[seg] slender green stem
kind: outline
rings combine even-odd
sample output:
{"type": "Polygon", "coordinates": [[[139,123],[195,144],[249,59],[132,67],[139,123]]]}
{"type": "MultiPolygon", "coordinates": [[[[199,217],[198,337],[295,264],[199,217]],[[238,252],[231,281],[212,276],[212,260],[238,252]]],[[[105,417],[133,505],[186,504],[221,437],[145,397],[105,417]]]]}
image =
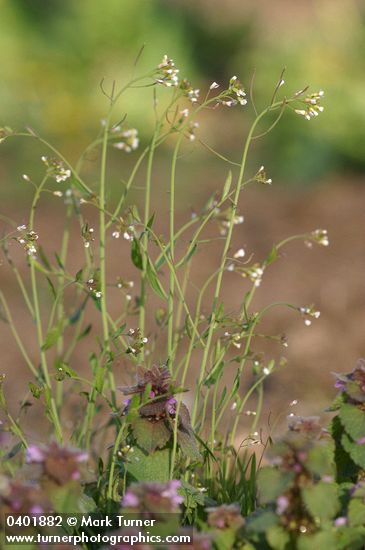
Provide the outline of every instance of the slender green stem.
{"type": "MultiPolygon", "coordinates": [[[[144,337],[145,329],[145,321],[146,301],[147,267],[149,259],[148,254],[149,235],[146,230],[142,240],[143,245],[142,266],[141,280],[140,297],[139,320],[139,326],[141,333],[141,337],[144,337]]],[[[154,134],[153,135],[148,157],[146,181],[144,212],[144,227],[147,227],[150,217],[150,202],[151,194],[152,172],[156,141],[159,134],[161,123],[158,123],[155,128],[154,134]]],[[[140,355],[142,361],[144,358],[144,347],[142,347],[140,355]]]]}
{"type": "Polygon", "coordinates": [[[36,368],[33,364],[25,348],[16,328],[8,306],[4,295],[2,291],[0,291],[0,300],[5,313],[6,317],[15,340],[20,351],[26,363],[31,371],[35,377],[38,377],[38,373],[36,368]]]}
{"type": "MultiPolygon", "coordinates": [[[[175,231],[174,227],[175,207],[175,191],[176,169],[178,154],[184,134],[181,132],[174,149],[171,171],[170,184],[170,195],[169,218],[169,236],[170,234],[169,250],[170,260],[172,265],[174,264],[175,246],[175,231]]],[[[174,306],[175,280],[173,272],[170,269],[169,278],[168,312],[168,329],[167,352],[168,363],[171,364],[172,360],[174,325],[174,306]]]]}
{"type": "MultiPolygon", "coordinates": [[[[72,213],[72,205],[68,205],[66,213],[66,223],[63,234],[60,258],[63,266],[65,266],[67,256],[70,233],[70,221],[72,213]]],[[[57,318],[59,323],[64,322],[65,313],[64,306],[64,275],[63,273],[58,276],[58,291],[60,295],[57,305],[57,318]]],[[[58,410],[61,409],[63,398],[63,381],[58,381],[56,388],[56,399],[58,410]]],[[[58,357],[61,357],[63,352],[64,342],[63,334],[62,333],[57,342],[57,353],[58,357]]]]}
{"type": "MultiPolygon", "coordinates": [[[[106,198],[106,168],[107,154],[108,138],[111,114],[111,107],[105,122],[104,133],[102,145],[101,167],[99,195],[100,208],[99,215],[99,251],[100,273],[100,285],[101,297],[100,301],[104,344],[106,350],[110,351],[110,338],[107,314],[107,296],[106,273],[106,222],[105,218],[106,198]]],[[[116,396],[115,394],[116,390],[115,386],[114,377],[111,368],[109,368],[108,378],[112,396],[113,403],[115,403],[116,396]]]]}
{"type": "Polygon", "coordinates": [[[112,454],[111,463],[109,473],[108,485],[107,496],[109,500],[112,500],[113,495],[114,479],[114,475],[117,462],[118,458],[118,453],[120,445],[122,440],[125,427],[125,423],[123,423],[118,432],[113,449],[112,454]]]}
{"type": "MultiPolygon", "coordinates": [[[[45,351],[43,349],[44,342],[43,337],[42,321],[40,309],[38,292],[34,259],[30,257],[30,267],[31,283],[33,298],[33,304],[37,335],[40,351],[41,365],[44,378],[45,384],[49,391],[49,398],[50,414],[54,425],[57,438],[62,442],[63,438],[62,429],[56,404],[52,391],[52,385],[49,373],[45,351]]],[[[38,202],[44,186],[47,180],[46,176],[37,188],[32,204],[29,222],[29,228],[34,231],[34,222],[35,214],[38,202]]]]}
{"type": "MultiPolygon", "coordinates": [[[[246,140],[243,151],[240,169],[235,190],[226,239],[224,248],[221,259],[220,270],[218,273],[216,285],[213,299],[212,310],[206,345],[204,351],[200,372],[200,376],[198,384],[197,392],[192,415],[193,427],[196,419],[199,394],[203,378],[205,373],[211,345],[216,326],[216,310],[218,303],[226,260],[231,243],[234,225],[234,219],[236,214],[246,166],[248,152],[254,132],[259,122],[270,109],[270,106],[256,117],[251,127],[246,140]]],[[[273,107],[278,107],[275,103],[273,107]]]]}

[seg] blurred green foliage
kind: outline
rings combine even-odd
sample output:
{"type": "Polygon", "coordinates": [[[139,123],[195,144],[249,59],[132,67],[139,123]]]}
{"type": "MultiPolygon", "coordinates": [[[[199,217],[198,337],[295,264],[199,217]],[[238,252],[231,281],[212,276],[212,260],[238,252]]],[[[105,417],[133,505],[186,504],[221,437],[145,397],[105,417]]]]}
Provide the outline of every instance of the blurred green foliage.
{"type": "MultiPolygon", "coordinates": [[[[255,97],[260,106],[269,100],[281,70],[285,65],[288,93],[310,84],[313,90],[325,89],[325,111],[319,121],[307,122],[300,117],[290,115],[257,151],[270,169],[270,175],[276,180],[301,183],[323,179],[328,173],[347,170],[362,171],[364,167],[363,144],[365,140],[365,106],[363,60],[365,48],[364,12],[356,0],[320,0],[314,3],[260,2],[248,9],[246,4],[232,0],[225,5],[215,0],[193,2],[153,0],[77,0],[0,0],[0,65],[1,69],[0,104],[1,125],[8,125],[19,129],[28,124],[53,139],[69,154],[80,150],[96,134],[99,121],[106,109],[106,100],[98,85],[105,76],[105,85],[110,86],[113,79],[123,81],[131,75],[134,61],[142,45],[147,44],[136,70],[142,72],[156,65],[165,53],[174,58],[182,73],[198,86],[207,87],[212,80],[225,81],[233,74],[238,74],[248,87],[255,67],[255,97]]],[[[125,102],[128,119],[146,139],[153,123],[152,91],[143,89],[127,96],[125,102]]],[[[211,137],[213,146],[225,149],[228,142],[234,156],[241,143],[224,134],[224,117],[219,117],[220,131],[211,137]]],[[[19,142],[7,147],[6,155],[1,151],[1,159],[28,159],[19,142]]],[[[234,117],[238,135],[244,122],[243,115],[234,117]]],[[[210,129],[209,114],[205,118],[210,129]]]]}

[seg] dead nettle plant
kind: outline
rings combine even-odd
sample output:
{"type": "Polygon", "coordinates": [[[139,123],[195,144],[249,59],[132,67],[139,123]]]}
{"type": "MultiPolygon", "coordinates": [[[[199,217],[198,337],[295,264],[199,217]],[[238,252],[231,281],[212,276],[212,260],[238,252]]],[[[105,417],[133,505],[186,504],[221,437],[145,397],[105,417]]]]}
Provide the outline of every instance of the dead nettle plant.
{"type": "MultiPolygon", "coordinates": [[[[253,78],[248,93],[235,75],[226,86],[213,82],[204,93],[182,78],[172,59],[165,55],[162,62],[147,74],[133,78],[125,85],[101,83],[101,88],[109,106],[98,135],[74,166],[51,144],[29,127],[20,132],[4,126],[1,130],[1,142],[26,138],[39,144],[44,172],[39,180],[25,173],[22,180],[35,190],[26,224],[1,217],[5,230],[0,244],[24,299],[24,310],[34,323],[39,355],[31,356],[14,321],[11,305],[2,289],[0,296],[3,317],[14,337],[24,362],[33,377],[28,386],[33,398],[41,401],[50,424],[50,433],[62,446],[68,438],[79,447],[100,456],[103,450],[95,447],[95,437],[101,430],[112,429],[116,432],[108,463],[99,462],[100,484],[109,499],[119,499],[123,478],[166,480],[178,477],[194,483],[195,467],[203,464],[204,480],[213,479],[213,473],[219,469],[219,479],[230,483],[239,459],[235,444],[242,415],[253,415],[252,430],[240,447],[263,443],[257,433],[265,381],[279,365],[264,356],[257,347],[260,321],[276,307],[289,307],[301,314],[307,326],[320,314],[313,308],[275,302],[258,311],[254,304],[254,298],[270,265],[278,259],[282,248],[291,241],[299,239],[308,244],[328,245],[327,231],[321,229],[289,237],[273,246],[268,258],[261,259],[232,248],[234,229],[245,221],[239,209],[241,195],[250,184],[270,185],[272,181],[262,166],[248,174],[247,160],[251,145],[272,131],[286,112],[312,120],[323,110],[321,103],[323,92],[309,93],[307,88],[283,96],[284,81],[281,75],[267,104],[260,111],[255,104],[253,78]],[[189,216],[185,224],[177,226],[175,198],[179,160],[186,150],[199,145],[197,135],[200,115],[206,110],[235,108],[240,111],[236,115],[253,119],[243,143],[241,157],[233,160],[216,151],[207,142],[202,145],[229,167],[226,178],[201,211],[189,216]],[[120,112],[124,94],[140,87],[153,90],[154,129],[150,140],[141,147],[138,132],[120,112]],[[171,162],[165,169],[164,178],[169,197],[169,231],[162,237],[155,228],[160,213],[150,210],[156,153],[170,140],[173,146],[171,162]],[[214,224],[222,247],[220,261],[197,293],[194,303],[186,298],[191,285],[191,267],[204,245],[204,230],[214,224]],[[42,245],[43,235],[38,232],[38,212],[44,198],[51,195],[65,208],[65,222],[61,248],[48,256],[42,245]],[[109,148],[137,157],[134,166],[124,181],[116,201],[111,202],[108,185],[109,148]],[[133,282],[121,277],[113,281],[106,264],[111,241],[129,250],[137,274],[133,282]],[[81,376],[74,353],[81,340],[92,335],[87,313],[89,307],[95,307],[101,318],[94,345],[90,344],[91,378],[81,376]],[[63,416],[72,383],[86,400],[83,418],[76,419],[72,433],[64,429],[63,416]],[[121,404],[122,395],[115,381],[115,362],[121,356],[135,368],[136,384],[121,389],[128,399],[121,404]],[[241,298],[235,311],[226,311],[224,304],[224,282],[234,276],[243,278],[241,298]],[[84,260],[77,273],[70,271],[70,239],[83,242],[84,260]],[[85,178],[84,163],[88,153],[100,151],[100,173],[85,178]],[[143,206],[130,202],[130,192],[141,180],[143,167],[145,173],[143,206]],[[155,324],[147,327],[146,314],[153,293],[161,303],[155,313],[155,324]],[[190,412],[182,399],[188,379],[195,381],[193,402],[190,412]],[[110,314],[111,294],[118,288],[122,296],[119,317],[110,314]],[[22,248],[28,269],[25,274],[12,252],[16,246],[22,248]],[[106,426],[97,415],[103,402],[112,414],[106,426]],[[94,228],[89,224],[90,208],[97,211],[99,222],[94,228]],[[243,377],[252,377],[251,386],[243,395],[241,389],[243,377]],[[209,291],[213,297],[207,314],[202,306],[209,291]],[[227,371],[234,373],[229,388],[221,379],[227,371]],[[256,396],[257,408],[246,411],[248,400],[256,396]],[[233,418],[227,429],[223,422],[228,412],[233,418]],[[74,217],[81,228],[75,233],[71,230],[74,217]],[[42,298],[46,286],[49,290],[48,301],[42,298]]],[[[29,446],[29,441],[17,417],[12,415],[2,393],[1,405],[6,417],[6,427],[20,442],[19,449],[29,446]]],[[[285,337],[273,337],[281,347],[287,345],[285,337]]]]}

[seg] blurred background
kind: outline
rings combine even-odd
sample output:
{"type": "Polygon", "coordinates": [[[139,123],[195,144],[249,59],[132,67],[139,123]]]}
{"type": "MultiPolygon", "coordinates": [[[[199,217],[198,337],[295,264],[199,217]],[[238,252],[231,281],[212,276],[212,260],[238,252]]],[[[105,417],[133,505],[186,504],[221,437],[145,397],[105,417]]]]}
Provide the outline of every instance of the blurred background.
{"type": "MultiPolygon", "coordinates": [[[[309,329],[296,316],[279,309],[271,314],[265,327],[267,333],[285,333],[288,338],[288,365],[268,382],[265,410],[287,413],[289,402],[298,398],[297,414],[320,414],[334,395],[332,371],[351,371],[356,359],[364,354],[365,304],[365,183],[365,88],[364,56],[365,52],[365,5],[359,0],[279,0],[272,2],[265,0],[102,0],[0,0],[0,124],[20,130],[29,125],[52,142],[73,162],[97,133],[108,104],[99,87],[100,80],[124,82],[131,74],[134,60],[143,43],[145,48],[137,69],[142,73],[157,65],[165,52],[174,59],[183,76],[187,76],[195,87],[206,89],[213,80],[224,84],[236,73],[247,88],[255,69],[254,95],[259,106],[267,105],[282,69],[286,67],[284,94],[291,94],[309,84],[312,90],[325,89],[324,114],[309,122],[289,112],[272,133],[254,147],[250,161],[252,171],[263,163],[274,184],[270,187],[255,186],[246,193],[241,208],[246,220],[238,230],[234,246],[242,246],[259,260],[268,253],[273,243],[295,233],[302,233],[319,227],[329,229],[331,247],[308,250],[300,243],[291,244],[266,276],[256,302],[257,306],[281,299],[300,305],[316,304],[323,314],[309,329]]],[[[31,193],[20,177],[24,172],[35,177],[41,169],[39,158],[45,151],[28,140],[13,139],[0,147],[0,211],[21,223],[26,219],[31,193]]],[[[191,208],[200,208],[208,195],[221,185],[227,169],[199,145],[182,160],[177,202],[183,222],[191,208]]],[[[200,120],[200,138],[232,159],[239,158],[245,129],[252,115],[249,108],[207,113],[200,120]]],[[[126,95],[120,114],[128,113],[128,122],[139,130],[142,144],[148,141],[153,122],[152,93],[149,89],[126,95]]],[[[23,324],[21,300],[4,261],[0,268],[0,284],[14,310],[14,319],[24,330],[30,348],[35,343],[23,324]]],[[[59,204],[52,196],[38,215],[41,229],[53,245],[57,240],[59,204]]],[[[5,324],[0,325],[1,371],[10,372],[22,363],[5,324]]],[[[153,205],[166,203],[164,160],[170,156],[169,144],[159,154],[153,205]]],[[[130,166],[131,158],[113,153],[113,168],[109,177],[109,191],[118,193],[118,182],[130,166]]],[[[197,282],[204,280],[218,260],[220,250],[213,246],[207,263],[196,267],[197,282]]],[[[233,305],[242,285],[242,278],[232,278],[228,284],[227,301],[233,305]]],[[[96,179],[96,157],[85,169],[96,179]]],[[[21,385],[8,389],[20,398],[23,389],[21,385]]]]}

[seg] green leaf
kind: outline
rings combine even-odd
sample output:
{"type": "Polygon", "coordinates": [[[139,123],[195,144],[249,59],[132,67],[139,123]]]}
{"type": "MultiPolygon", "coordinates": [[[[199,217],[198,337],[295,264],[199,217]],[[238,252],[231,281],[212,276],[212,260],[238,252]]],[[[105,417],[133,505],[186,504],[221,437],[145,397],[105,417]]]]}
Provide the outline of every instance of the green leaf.
{"type": "Polygon", "coordinates": [[[342,445],[345,450],[350,456],[355,463],[363,469],[365,468],[365,445],[360,445],[353,441],[345,432],[342,436],[341,441],[342,445]]]}
{"type": "Polygon", "coordinates": [[[231,187],[232,181],[232,174],[231,170],[230,170],[224,184],[222,196],[222,200],[225,200],[227,197],[229,193],[231,187]]]}
{"type": "Polygon", "coordinates": [[[324,441],[321,445],[320,443],[311,449],[308,453],[307,468],[315,475],[319,476],[330,475],[334,475],[335,471],[334,460],[334,446],[332,442],[328,441],[324,441]]]}
{"type": "Polygon", "coordinates": [[[259,499],[262,504],[266,504],[274,501],[289,488],[294,476],[293,472],[283,472],[271,467],[264,467],[258,471],[258,477],[257,481],[258,485],[259,499]]]}
{"type": "Polygon", "coordinates": [[[95,388],[97,392],[101,394],[103,390],[105,379],[105,369],[101,367],[100,366],[97,370],[96,368],[95,379],[95,388]]]}
{"type": "Polygon", "coordinates": [[[133,239],[131,247],[131,258],[133,263],[138,269],[142,270],[143,268],[143,261],[139,243],[138,239],[133,239]]]}
{"type": "Polygon", "coordinates": [[[38,247],[38,255],[41,261],[48,271],[52,271],[52,267],[46,255],[42,246],[40,244],[38,247]]]}
{"type": "Polygon", "coordinates": [[[276,550],[286,550],[287,545],[290,541],[290,537],[288,533],[280,526],[275,526],[268,529],[267,534],[267,540],[271,547],[276,550]]]}
{"type": "Polygon", "coordinates": [[[208,387],[209,387],[215,384],[219,379],[223,371],[225,364],[224,360],[219,362],[219,363],[214,366],[204,381],[204,385],[208,387]]]}
{"type": "Polygon", "coordinates": [[[91,323],[87,325],[79,335],[77,338],[77,341],[79,341],[85,337],[89,334],[92,328],[92,324],[91,323]]]}
{"type": "Polygon", "coordinates": [[[153,225],[155,216],[155,213],[153,213],[147,224],[147,229],[151,229],[153,225]]]}
{"type": "Polygon", "coordinates": [[[158,278],[157,274],[152,266],[151,262],[148,260],[147,264],[146,275],[149,282],[152,288],[159,297],[163,299],[167,299],[167,296],[158,278]]]}
{"type": "Polygon", "coordinates": [[[344,427],[346,432],[355,440],[365,437],[365,411],[363,411],[356,406],[347,403],[343,403],[340,409],[339,414],[341,422],[344,427]]]}
{"type": "MultiPolygon", "coordinates": [[[[336,550],[364,550],[365,531],[365,527],[353,527],[345,526],[338,532],[338,536],[336,550]]],[[[312,546],[312,550],[314,550],[312,546]]]]}
{"type": "Polygon", "coordinates": [[[57,297],[57,293],[53,283],[49,277],[46,277],[46,279],[50,288],[53,298],[56,299],[57,297]]]}
{"type": "Polygon", "coordinates": [[[299,537],[297,544],[296,550],[320,550],[324,549],[333,550],[337,550],[337,538],[335,533],[332,529],[331,531],[324,531],[311,535],[306,534],[299,537]]]}
{"type": "Polygon", "coordinates": [[[60,257],[57,253],[55,253],[55,257],[58,265],[61,270],[64,271],[64,265],[60,257]]]}
{"type": "Polygon", "coordinates": [[[67,514],[79,512],[79,500],[81,489],[81,485],[71,482],[61,487],[55,486],[57,485],[52,486],[52,490],[48,491],[48,496],[50,499],[55,511],[58,513],[63,513],[67,514]]]}
{"type": "Polygon", "coordinates": [[[190,458],[194,461],[201,461],[202,457],[199,451],[197,443],[193,433],[191,431],[179,429],[177,433],[177,441],[183,454],[184,454],[190,458]]]}
{"type": "Polygon", "coordinates": [[[83,269],[81,269],[76,273],[75,277],[75,281],[78,282],[82,282],[83,276],[83,269]]]}
{"type": "Polygon", "coordinates": [[[232,528],[227,528],[222,530],[216,530],[214,533],[214,547],[218,550],[233,550],[236,537],[236,530],[232,528]]]}
{"type": "Polygon", "coordinates": [[[352,527],[365,526],[365,503],[359,498],[353,498],[350,502],[348,510],[348,515],[349,525],[352,527]]]}
{"type": "Polygon", "coordinates": [[[315,485],[303,489],[302,494],[304,502],[309,512],[313,518],[322,521],[330,520],[334,518],[340,507],[337,484],[331,483],[320,482],[315,485]]]}
{"type": "Polygon", "coordinates": [[[279,519],[277,515],[273,511],[260,509],[248,516],[246,525],[248,533],[266,533],[269,529],[278,525],[279,519]]]}
{"type": "Polygon", "coordinates": [[[62,318],[59,323],[54,327],[49,330],[47,334],[44,342],[41,349],[45,351],[49,349],[55,345],[63,333],[64,327],[64,323],[62,318]]]}
{"type": "Polygon", "coordinates": [[[137,446],[133,446],[134,451],[130,455],[128,461],[125,466],[128,474],[133,477],[137,481],[150,481],[165,482],[169,480],[170,470],[171,453],[170,449],[159,450],[152,453],[146,453],[137,446]]]}
{"type": "Polygon", "coordinates": [[[273,247],[268,257],[267,257],[265,262],[267,266],[273,263],[277,258],[278,252],[276,246],[273,246],[273,247]]]}
{"type": "Polygon", "coordinates": [[[133,434],[139,446],[147,452],[152,452],[158,448],[163,448],[167,443],[171,437],[171,432],[166,426],[164,420],[160,420],[155,422],[151,422],[148,420],[137,416],[131,423],[133,434]]]}

